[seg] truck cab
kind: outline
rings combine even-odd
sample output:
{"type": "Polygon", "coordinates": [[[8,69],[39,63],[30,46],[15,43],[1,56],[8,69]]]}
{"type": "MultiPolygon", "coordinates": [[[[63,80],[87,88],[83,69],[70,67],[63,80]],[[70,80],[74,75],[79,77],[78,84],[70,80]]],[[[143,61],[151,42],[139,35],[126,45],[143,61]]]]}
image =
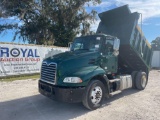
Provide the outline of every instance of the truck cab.
{"type": "MultiPolygon", "coordinates": [[[[50,57],[44,60],[43,59],[41,70],[41,78],[39,81],[39,87],[40,93],[41,93],[51,98],[66,102],[82,102],[84,92],[85,92],[86,87],[92,79],[94,79],[97,77],[106,77],[106,75],[110,75],[117,72],[118,62],[117,63],[118,60],[116,52],[118,52],[119,44],[120,44],[119,40],[115,37],[103,34],[99,34],[97,35],[93,35],[75,38],[75,39],[70,49],[70,51],[56,55],[50,57]]],[[[107,82],[106,80],[102,82],[107,82]]]]}

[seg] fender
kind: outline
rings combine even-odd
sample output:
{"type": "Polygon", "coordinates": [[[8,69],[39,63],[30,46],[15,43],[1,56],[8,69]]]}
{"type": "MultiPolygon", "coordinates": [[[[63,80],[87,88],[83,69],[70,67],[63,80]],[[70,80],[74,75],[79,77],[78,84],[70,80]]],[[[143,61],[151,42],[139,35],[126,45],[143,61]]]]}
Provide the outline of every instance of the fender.
{"type": "Polygon", "coordinates": [[[82,86],[84,87],[88,85],[88,84],[93,78],[97,76],[101,76],[103,80],[105,80],[108,85],[108,79],[106,75],[105,76],[105,72],[101,67],[97,66],[89,66],[81,68],[75,70],[74,72],[72,71],[64,76],[63,77],[64,80],[64,77],[79,77],[84,81],[81,83],[76,84],[70,83],[61,83],[62,86],[71,86],[75,87],[76,85],[76,87],[80,86],[78,87],[82,86]]]}
{"type": "Polygon", "coordinates": [[[97,79],[101,81],[104,85],[106,89],[107,97],[109,97],[110,90],[109,87],[109,80],[107,76],[106,77],[106,73],[101,67],[97,66],[96,70],[95,68],[92,72],[90,72],[82,78],[85,84],[85,86],[87,86],[89,82],[93,80],[93,79],[97,79]]]}
{"type": "Polygon", "coordinates": [[[98,66],[90,66],[88,67],[84,67],[83,69],[79,69],[79,70],[74,72],[73,74],[72,72],[72,75],[80,77],[83,81],[83,83],[86,83],[84,85],[86,86],[91,79],[95,76],[99,75],[103,76],[105,73],[105,71],[101,68],[98,66]]]}

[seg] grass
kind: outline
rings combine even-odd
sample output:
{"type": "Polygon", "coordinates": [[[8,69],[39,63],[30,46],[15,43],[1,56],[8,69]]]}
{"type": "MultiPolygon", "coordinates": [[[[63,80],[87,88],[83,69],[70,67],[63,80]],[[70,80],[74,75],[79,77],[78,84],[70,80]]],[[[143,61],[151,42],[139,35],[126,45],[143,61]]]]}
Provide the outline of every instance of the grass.
{"type": "Polygon", "coordinates": [[[40,78],[40,74],[32,74],[28,75],[24,75],[14,76],[0,77],[0,81],[7,82],[11,82],[17,80],[23,80],[30,79],[35,80],[39,78],[40,78]]]}

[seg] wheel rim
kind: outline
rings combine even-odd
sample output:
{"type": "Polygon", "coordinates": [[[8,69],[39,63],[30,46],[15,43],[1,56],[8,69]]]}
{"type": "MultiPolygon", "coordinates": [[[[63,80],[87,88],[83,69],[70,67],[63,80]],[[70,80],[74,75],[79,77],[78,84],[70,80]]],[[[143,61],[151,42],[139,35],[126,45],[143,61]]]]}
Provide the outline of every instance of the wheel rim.
{"type": "Polygon", "coordinates": [[[142,76],[141,84],[143,88],[147,85],[146,84],[147,81],[145,76],[142,76]]]}
{"type": "Polygon", "coordinates": [[[101,101],[102,97],[102,91],[101,87],[97,86],[93,88],[91,92],[91,102],[96,105],[97,104],[101,101]]]}

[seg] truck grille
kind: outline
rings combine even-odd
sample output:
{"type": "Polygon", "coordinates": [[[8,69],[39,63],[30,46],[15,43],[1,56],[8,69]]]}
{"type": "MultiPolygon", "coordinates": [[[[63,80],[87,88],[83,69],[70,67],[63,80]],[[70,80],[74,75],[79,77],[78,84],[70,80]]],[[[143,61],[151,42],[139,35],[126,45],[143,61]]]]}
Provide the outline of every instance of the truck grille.
{"type": "Polygon", "coordinates": [[[56,63],[52,63],[48,64],[45,62],[42,63],[41,72],[41,79],[42,81],[50,83],[55,84],[56,78],[56,72],[57,64],[56,63]]]}

